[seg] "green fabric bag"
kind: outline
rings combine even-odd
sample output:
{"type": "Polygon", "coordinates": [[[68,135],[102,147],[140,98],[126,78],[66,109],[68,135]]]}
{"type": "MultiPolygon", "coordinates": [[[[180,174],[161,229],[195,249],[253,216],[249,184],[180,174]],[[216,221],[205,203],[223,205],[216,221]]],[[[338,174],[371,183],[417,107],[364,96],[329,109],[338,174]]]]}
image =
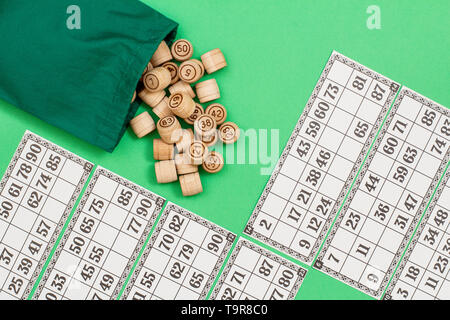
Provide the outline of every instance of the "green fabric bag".
{"type": "Polygon", "coordinates": [[[42,119],[110,152],[114,149],[125,132],[128,122],[136,112],[140,102],[130,103],[136,86],[142,73],[160,42],[164,39],[170,42],[175,36],[177,24],[146,5],[136,0],[13,0],[0,2],[0,98],[42,119]]]}

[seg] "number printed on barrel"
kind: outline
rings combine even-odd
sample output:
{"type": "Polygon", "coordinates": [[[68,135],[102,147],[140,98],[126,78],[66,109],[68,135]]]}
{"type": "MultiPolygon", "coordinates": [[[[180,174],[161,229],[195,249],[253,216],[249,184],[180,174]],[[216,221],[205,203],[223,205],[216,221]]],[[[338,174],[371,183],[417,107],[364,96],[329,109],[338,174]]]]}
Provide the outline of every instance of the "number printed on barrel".
{"type": "Polygon", "coordinates": [[[385,116],[398,89],[398,84],[337,53],[333,53],[284,151],[278,164],[255,209],[246,229],[246,233],[306,263],[311,263],[361,164],[375,135],[385,116]]]}
{"type": "Polygon", "coordinates": [[[450,300],[450,275],[449,271],[450,255],[450,171],[447,171],[446,175],[439,188],[409,247],[389,286],[384,299],[403,300],[426,300],[431,299],[450,300]]]}
{"type": "Polygon", "coordinates": [[[444,170],[449,160],[450,133],[449,110],[404,87],[400,93],[382,130],[350,194],[346,203],[328,237],[315,265],[319,269],[375,297],[379,298],[386,287],[394,269],[444,170]]]}
{"type": "Polygon", "coordinates": [[[235,235],[224,229],[170,202],[166,207],[150,240],[121,298],[129,300],[196,300],[205,299],[235,239],[235,235]]]}
{"type": "Polygon", "coordinates": [[[306,270],[296,265],[279,256],[272,253],[248,241],[241,238],[235,248],[211,296],[211,299],[222,300],[290,300],[294,299],[308,270],[306,270]]]}
{"type": "Polygon", "coordinates": [[[61,230],[93,167],[92,164],[49,142],[37,136],[30,132],[26,132],[2,180],[0,187],[0,299],[23,299],[28,296],[61,230]]]}
{"type": "Polygon", "coordinates": [[[63,300],[82,300],[113,299],[117,297],[159,213],[165,200],[149,191],[142,188],[102,168],[98,167],[61,241],[51,262],[44,275],[39,287],[34,296],[35,299],[63,300]]]}

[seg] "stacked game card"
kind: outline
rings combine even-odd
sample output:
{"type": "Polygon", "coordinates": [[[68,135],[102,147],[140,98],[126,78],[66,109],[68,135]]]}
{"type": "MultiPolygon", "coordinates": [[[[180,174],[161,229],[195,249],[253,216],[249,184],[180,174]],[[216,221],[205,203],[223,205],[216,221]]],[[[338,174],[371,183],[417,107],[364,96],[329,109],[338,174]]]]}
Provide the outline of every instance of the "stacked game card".
{"type": "Polygon", "coordinates": [[[307,272],[307,270],[296,265],[279,256],[264,249],[244,239],[240,239],[235,248],[212,294],[211,299],[230,300],[291,300],[295,297],[307,272]]]}
{"type": "Polygon", "coordinates": [[[36,135],[27,131],[17,149],[0,184],[0,299],[21,299],[27,297],[50,253],[64,224],[74,205],[93,167],[92,164],[36,135]]]}
{"type": "Polygon", "coordinates": [[[450,229],[449,225],[450,217],[450,171],[447,171],[444,179],[441,184],[420,225],[407,251],[388,288],[384,299],[405,300],[418,300],[433,299],[450,300],[450,275],[449,271],[450,251],[450,229]]]}
{"type": "Polygon", "coordinates": [[[315,263],[316,268],[377,298],[381,297],[408,243],[448,164],[450,157],[450,125],[449,110],[416,93],[409,89],[403,87],[384,126],[356,182],[315,263]]]}
{"type": "Polygon", "coordinates": [[[164,199],[98,166],[71,221],[34,295],[35,299],[77,299],[112,299],[116,298],[145,242],[164,203],[164,199]]]}
{"type": "Polygon", "coordinates": [[[146,300],[194,300],[205,299],[234,241],[236,236],[232,233],[170,202],[165,209],[137,267],[130,280],[121,299],[146,300]]]}

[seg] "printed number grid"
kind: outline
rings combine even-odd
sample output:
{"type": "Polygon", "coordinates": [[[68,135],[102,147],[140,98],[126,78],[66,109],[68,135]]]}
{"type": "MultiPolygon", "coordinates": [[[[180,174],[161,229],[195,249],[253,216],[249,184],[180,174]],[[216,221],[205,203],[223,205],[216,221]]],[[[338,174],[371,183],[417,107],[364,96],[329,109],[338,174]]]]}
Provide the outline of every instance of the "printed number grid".
{"type": "Polygon", "coordinates": [[[212,294],[211,299],[232,300],[290,300],[294,299],[306,274],[307,270],[295,265],[284,259],[252,243],[241,238],[234,250],[212,294]]]}
{"type": "Polygon", "coordinates": [[[419,228],[412,241],[388,289],[384,299],[403,300],[422,300],[429,299],[450,300],[450,275],[449,271],[450,251],[450,229],[449,225],[450,217],[450,171],[447,172],[437,192],[434,199],[421,223],[419,228]]]}
{"type": "Polygon", "coordinates": [[[136,300],[200,300],[206,297],[235,239],[235,235],[173,204],[168,204],[146,249],[121,299],[136,300]]]}
{"type": "Polygon", "coordinates": [[[443,173],[449,159],[449,139],[450,127],[448,110],[429,101],[408,89],[402,89],[384,129],[384,134],[380,136],[365,165],[346,204],[327,239],[315,265],[319,269],[375,297],[380,297],[414,229],[443,173]]]}
{"type": "Polygon", "coordinates": [[[93,165],[30,132],[26,132],[15,154],[1,183],[0,206],[0,299],[22,299],[26,298],[41,270],[62,228],[92,169],[93,165]]]}
{"type": "Polygon", "coordinates": [[[164,203],[164,199],[102,168],[97,169],[69,226],[58,248],[34,297],[40,299],[67,299],[72,300],[113,299],[120,289],[141,249],[164,203]]]}
{"type": "Polygon", "coordinates": [[[399,85],[336,53],[333,53],[311,97],[269,182],[250,219],[245,232],[263,242],[273,246],[286,253],[310,265],[360,166],[369,147],[385,116],[398,89],[399,85]]]}

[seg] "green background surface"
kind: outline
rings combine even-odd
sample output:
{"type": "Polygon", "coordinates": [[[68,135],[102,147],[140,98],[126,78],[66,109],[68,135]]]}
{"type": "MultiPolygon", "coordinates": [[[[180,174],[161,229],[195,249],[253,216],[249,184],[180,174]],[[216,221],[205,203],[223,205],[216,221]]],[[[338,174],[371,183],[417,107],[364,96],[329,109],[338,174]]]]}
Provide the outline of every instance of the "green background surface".
{"type": "MultiPolygon", "coordinates": [[[[245,129],[280,129],[279,155],[281,153],[321,72],[333,49],[402,84],[445,106],[450,105],[449,74],[449,19],[450,2],[446,0],[421,1],[405,0],[390,1],[372,0],[313,1],[287,0],[280,1],[266,0],[196,0],[192,1],[170,0],[154,0],[145,2],[180,23],[179,36],[190,39],[194,45],[196,57],[213,48],[221,47],[230,66],[215,75],[221,88],[222,97],[219,101],[227,107],[229,119],[245,129]],[[378,5],[381,10],[381,30],[370,30],[365,26],[368,15],[365,11],[369,5],[378,5]]],[[[202,175],[204,193],[191,198],[182,197],[179,184],[157,185],[154,173],[154,162],[152,158],[152,140],[156,133],[138,141],[129,129],[116,150],[109,154],[41,121],[9,104],[0,101],[0,137],[0,169],[5,170],[25,130],[29,130],[81,156],[155,192],[172,201],[240,235],[269,177],[260,174],[261,164],[229,165],[218,175],[202,175]]],[[[308,266],[308,273],[296,299],[371,299],[368,296],[308,266]]]]}

